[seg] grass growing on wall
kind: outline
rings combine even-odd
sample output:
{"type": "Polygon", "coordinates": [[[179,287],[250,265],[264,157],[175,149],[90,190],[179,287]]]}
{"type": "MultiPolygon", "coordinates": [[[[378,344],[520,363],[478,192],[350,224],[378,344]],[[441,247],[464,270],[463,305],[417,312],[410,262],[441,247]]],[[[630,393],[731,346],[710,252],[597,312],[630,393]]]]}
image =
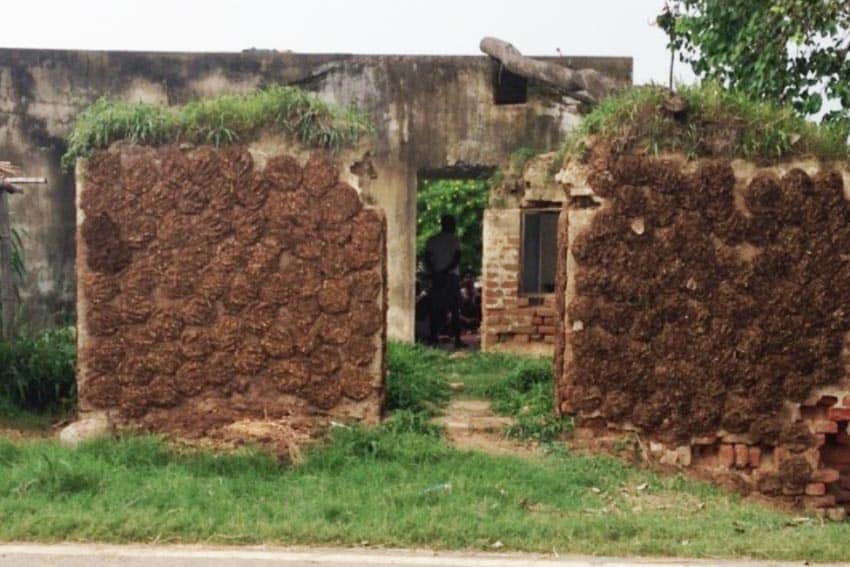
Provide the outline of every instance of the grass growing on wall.
{"type": "Polygon", "coordinates": [[[711,156],[773,161],[796,156],[812,156],[829,160],[847,160],[850,154],[847,142],[848,130],[840,124],[817,124],[807,121],[791,108],[751,99],[739,93],[725,89],[713,83],[680,87],[677,92],[687,103],[686,115],[677,117],[661,108],[669,93],[668,89],[657,86],[643,86],[633,87],[603,101],[587,116],[566,142],[562,153],[581,155],[585,140],[591,135],[617,142],[623,151],[643,151],[653,153],[668,151],[684,153],[690,157],[711,156]]]}
{"type": "Polygon", "coordinates": [[[266,130],[279,132],[308,146],[329,149],[336,151],[355,142],[373,130],[365,114],[353,109],[341,109],[325,103],[313,94],[292,86],[271,86],[250,94],[240,95],[224,95],[211,99],[198,100],[178,107],[168,107],[138,102],[128,102],[99,99],[78,116],[74,129],[68,138],[68,149],[62,159],[63,166],[71,169],[77,159],[87,157],[96,150],[108,147],[111,143],[122,140],[139,145],[160,145],[173,142],[186,142],[219,146],[248,140],[266,130]]]}

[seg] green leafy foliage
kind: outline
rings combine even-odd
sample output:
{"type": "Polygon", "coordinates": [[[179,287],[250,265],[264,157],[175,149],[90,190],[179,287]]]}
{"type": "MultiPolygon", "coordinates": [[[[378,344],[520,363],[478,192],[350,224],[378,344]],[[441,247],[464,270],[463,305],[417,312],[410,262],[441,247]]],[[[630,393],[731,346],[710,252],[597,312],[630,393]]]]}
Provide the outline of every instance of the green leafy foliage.
{"type": "Polygon", "coordinates": [[[515,417],[517,421],[505,431],[510,438],[531,439],[544,443],[554,442],[573,427],[570,419],[558,416],[554,413],[552,363],[549,359],[521,359],[506,376],[489,387],[487,394],[493,401],[493,408],[498,413],[515,417]]]}
{"type": "Polygon", "coordinates": [[[682,86],[677,93],[687,102],[687,116],[682,120],[662,110],[662,104],[669,95],[668,89],[656,86],[643,86],[627,89],[601,102],[566,141],[566,151],[573,155],[582,155],[587,137],[596,136],[615,142],[623,150],[656,153],[664,151],[682,152],[690,156],[740,157],[770,162],[790,157],[812,155],[825,160],[847,160],[850,153],[846,140],[847,132],[841,124],[833,122],[819,125],[808,121],[792,108],[754,99],[743,93],[723,88],[716,83],[707,82],[699,86],[682,86]]]}
{"type": "Polygon", "coordinates": [[[250,94],[238,95],[223,95],[212,99],[198,100],[179,107],[167,107],[137,102],[127,102],[99,99],[78,116],[74,129],[68,138],[68,149],[61,161],[66,168],[72,168],[77,160],[120,140],[139,145],[160,145],[173,142],[185,142],[220,146],[249,140],[264,131],[278,132],[309,146],[335,150],[356,143],[360,138],[371,133],[373,129],[365,115],[353,109],[341,109],[327,104],[314,95],[296,87],[275,85],[250,94]]]}
{"type": "Polygon", "coordinates": [[[440,224],[441,216],[452,215],[456,218],[458,237],[461,243],[461,267],[469,266],[475,273],[480,273],[482,253],[482,231],[483,213],[489,198],[489,185],[486,180],[468,179],[426,179],[421,181],[417,195],[417,259],[422,259],[427,241],[432,236],[440,232],[441,228],[440,224]]]}
{"type": "Polygon", "coordinates": [[[438,414],[441,407],[447,403],[450,393],[448,383],[444,376],[435,369],[436,363],[442,355],[439,351],[418,345],[396,342],[388,343],[385,403],[388,411],[407,411],[415,413],[423,413],[430,416],[438,414]]]}
{"type": "Polygon", "coordinates": [[[50,411],[72,401],[75,394],[76,337],[72,326],[43,332],[34,336],[22,336],[11,342],[0,342],[0,399],[11,408],[30,411],[50,411]]]}
{"type": "Polygon", "coordinates": [[[742,92],[755,99],[768,100],[791,105],[802,115],[816,114],[823,108],[824,96],[837,102],[841,109],[827,113],[826,120],[850,123],[850,4],[845,0],[670,0],[656,21],[668,35],[670,47],[677,50],[682,61],[689,63],[697,75],[703,79],[718,81],[725,86],[742,92]]]}

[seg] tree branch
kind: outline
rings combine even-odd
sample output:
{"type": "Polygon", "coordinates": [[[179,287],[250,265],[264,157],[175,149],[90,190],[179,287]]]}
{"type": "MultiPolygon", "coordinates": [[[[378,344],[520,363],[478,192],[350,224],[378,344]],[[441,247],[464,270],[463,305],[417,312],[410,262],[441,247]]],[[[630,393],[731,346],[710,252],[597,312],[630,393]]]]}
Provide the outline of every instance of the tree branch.
{"type": "Polygon", "coordinates": [[[551,85],[565,92],[568,96],[585,103],[594,104],[611,93],[617,86],[616,82],[606,75],[592,69],[584,69],[576,70],[555,63],[539,61],[522,55],[513,45],[505,41],[491,37],[484,37],[480,43],[481,51],[499,61],[508,71],[524,77],[534,79],[551,85]]]}

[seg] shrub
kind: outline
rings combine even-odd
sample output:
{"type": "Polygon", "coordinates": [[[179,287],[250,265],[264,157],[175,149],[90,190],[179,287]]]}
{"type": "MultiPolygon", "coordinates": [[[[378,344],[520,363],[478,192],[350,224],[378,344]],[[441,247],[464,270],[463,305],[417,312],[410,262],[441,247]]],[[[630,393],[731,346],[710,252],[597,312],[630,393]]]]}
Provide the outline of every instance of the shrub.
{"type": "Polygon", "coordinates": [[[49,330],[34,336],[23,336],[12,342],[0,342],[0,400],[15,408],[31,411],[41,411],[54,410],[73,401],[75,390],[76,336],[72,326],[59,329],[49,330]]]}
{"type": "Polygon", "coordinates": [[[388,373],[386,383],[386,410],[391,411],[405,410],[415,413],[421,412],[431,416],[436,415],[447,402],[450,394],[448,382],[438,370],[438,365],[443,353],[418,345],[390,342],[388,346],[388,373]]]}

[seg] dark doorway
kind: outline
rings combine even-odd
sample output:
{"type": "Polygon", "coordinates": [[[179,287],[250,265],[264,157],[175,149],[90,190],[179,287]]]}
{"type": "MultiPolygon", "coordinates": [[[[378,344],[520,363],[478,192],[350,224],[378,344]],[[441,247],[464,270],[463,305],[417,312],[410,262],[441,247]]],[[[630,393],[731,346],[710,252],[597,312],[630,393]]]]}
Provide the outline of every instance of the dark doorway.
{"type": "Polygon", "coordinates": [[[449,348],[455,345],[458,326],[462,346],[475,348],[479,345],[481,275],[482,261],[482,232],[483,214],[489,199],[489,178],[494,168],[464,167],[439,170],[424,170],[419,174],[417,197],[416,243],[417,265],[415,286],[416,308],[415,334],[417,342],[429,343],[449,348]],[[449,270],[445,270],[453,239],[442,233],[441,218],[451,216],[455,223],[456,244],[460,253],[460,263],[449,270]]]}

